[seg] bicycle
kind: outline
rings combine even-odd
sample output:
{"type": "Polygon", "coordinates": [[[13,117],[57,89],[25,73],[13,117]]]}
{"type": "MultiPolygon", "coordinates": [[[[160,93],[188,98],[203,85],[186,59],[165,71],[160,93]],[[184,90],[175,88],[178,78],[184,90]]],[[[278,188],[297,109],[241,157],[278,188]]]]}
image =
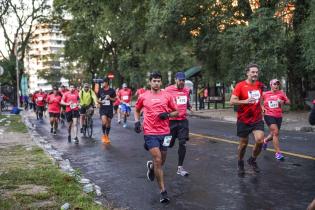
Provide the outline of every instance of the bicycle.
{"type": "Polygon", "coordinates": [[[93,107],[89,107],[91,108],[87,109],[85,116],[85,118],[83,126],[83,135],[84,137],[89,136],[87,137],[91,138],[93,134],[93,121],[92,117],[94,112],[93,107]]]}

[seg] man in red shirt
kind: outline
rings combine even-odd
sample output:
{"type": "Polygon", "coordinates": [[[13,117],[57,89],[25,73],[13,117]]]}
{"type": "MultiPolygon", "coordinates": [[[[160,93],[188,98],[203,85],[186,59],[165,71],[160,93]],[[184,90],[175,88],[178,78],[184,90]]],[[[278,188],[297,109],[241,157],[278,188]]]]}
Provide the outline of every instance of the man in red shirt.
{"type": "Polygon", "coordinates": [[[145,86],[142,88],[137,89],[136,93],[135,94],[136,97],[139,98],[139,96],[145,92],[146,91],[146,87],[145,86]]]}
{"type": "Polygon", "coordinates": [[[57,128],[60,115],[60,108],[61,98],[62,98],[59,92],[57,87],[54,87],[53,89],[53,93],[49,95],[48,95],[47,99],[49,116],[50,116],[51,132],[52,133],[55,135],[56,135],[57,128]]]}
{"type": "Polygon", "coordinates": [[[73,127],[75,139],[74,137],[74,143],[78,144],[79,142],[77,135],[78,131],[78,118],[80,117],[79,110],[79,95],[77,91],[74,86],[75,85],[70,85],[70,91],[69,91],[63,95],[61,103],[62,104],[66,106],[66,117],[68,124],[69,122],[68,133],[68,141],[70,144],[71,140],[71,133],[72,127],[73,127]]]}
{"type": "Polygon", "coordinates": [[[253,149],[252,156],[247,160],[248,164],[252,167],[253,171],[258,173],[260,171],[258,166],[256,160],[261,151],[262,146],[264,137],[264,124],[262,118],[261,98],[262,94],[263,84],[258,81],[259,68],[257,64],[249,64],[246,68],[247,79],[238,83],[235,88],[232,94],[230,101],[231,105],[238,105],[237,116],[237,135],[240,139],[238,150],[238,171],[240,176],[245,175],[244,162],[243,160],[248,142],[248,137],[250,133],[253,133],[255,140],[255,144],[253,149]]]}
{"type": "Polygon", "coordinates": [[[170,147],[174,147],[175,139],[178,138],[179,147],[178,148],[178,165],[177,174],[183,176],[188,176],[189,174],[183,167],[183,163],[185,158],[186,152],[186,143],[189,139],[189,126],[188,121],[186,116],[187,114],[187,109],[192,109],[189,102],[190,92],[189,88],[185,87],[185,72],[177,72],[175,78],[175,85],[168,86],[165,90],[167,92],[172,96],[174,100],[177,105],[179,114],[176,118],[170,118],[170,126],[172,137],[171,144],[170,142],[170,147]]]}
{"type": "Polygon", "coordinates": [[[152,72],[149,79],[151,87],[151,90],[146,92],[140,96],[136,103],[135,108],[135,131],[140,134],[141,128],[140,117],[141,109],[144,113],[143,129],[144,133],[145,147],[150,153],[154,162],[148,160],[147,165],[148,170],[147,172],[147,176],[150,181],[153,181],[155,176],[156,177],[160,190],[160,202],[165,203],[169,202],[169,198],[166,191],[164,184],[164,179],[162,166],[164,165],[166,159],[167,151],[171,138],[170,134],[169,121],[169,117],[176,117],[178,114],[177,107],[171,95],[164,91],[160,89],[162,82],[161,80],[162,78],[161,74],[157,72],[152,72]]]}
{"type": "Polygon", "coordinates": [[[38,119],[42,120],[43,116],[43,112],[45,111],[45,101],[47,96],[46,93],[43,92],[42,89],[39,89],[39,92],[35,94],[34,99],[35,99],[36,107],[36,113],[37,119],[38,119]]]}
{"type": "MultiPolygon", "coordinates": [[[[131,111],[130,104],[132,97],[132,93],[131,89],[128,88],[126,83],[123,83],[122,88],[118,93],[118,97],[120,102],[120,106],[119,106],[121,113],[122,111],[123,116],[124,124],[123,122],[123,127],[126,128],[127,126],[127,117],[129,117],[131,111]]],[[[120,124],[120,120],[119,118],[119,122],[120,124]]]]}

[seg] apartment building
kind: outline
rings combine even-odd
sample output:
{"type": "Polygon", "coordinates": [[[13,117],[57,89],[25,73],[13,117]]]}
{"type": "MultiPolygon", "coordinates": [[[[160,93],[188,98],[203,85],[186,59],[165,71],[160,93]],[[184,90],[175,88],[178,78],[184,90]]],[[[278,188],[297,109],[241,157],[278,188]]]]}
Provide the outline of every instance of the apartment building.
{"type": "MultiPolygon", "coordinates": [[[[39,77],[38,73],[43,70],[50,71],[59,71],[63,68],[65,68],[65,64],[63,55],[64,43],[66,40],[61,31],[58,24],[41,23],[34,25],[34,32],[30,41],[29,47],[26,54],[24,62],[26,72],[29,76],[29,92],[33,92],[41,88],[45,91],[48,91],[52,89],[52,86],[46,80],[39,77]]],[[[65,85],[68,85],[68,81],[62,78],[59,82],[65,85]]]]}

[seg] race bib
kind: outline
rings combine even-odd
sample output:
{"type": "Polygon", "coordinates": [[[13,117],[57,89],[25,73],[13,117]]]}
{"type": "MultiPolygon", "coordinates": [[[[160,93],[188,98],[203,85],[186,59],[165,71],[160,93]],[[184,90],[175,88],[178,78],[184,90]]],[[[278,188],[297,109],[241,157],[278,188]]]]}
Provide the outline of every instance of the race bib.
{"type": "Polygon", "coordinates": [[[110,104],[110,100],[103,100],[102,103],[104,106],[109,106],[110,104]]]}
{"type": "Polygon", "coordinates": [[[38,101],[42,101],[43,99],[43,97],[38,97],[38,101]]]}
{"type": "Polygon", "coordinates": [[[168,147],[170,144],[172,137],[173,136],[165,136],[163,142],[163,146],[168,147]]]}
{"type": "Polygon", "coordinates": [[[259,90],[254,90],[252,91],[248,91],[248,97],[250,98],[254,98],[256,100],[256,104],[259,100],[261,95],[259,90]]]}
{"type": "Polygon", "coordinates": [[[177,96],[176,99],[176,103],[179,105],[187,104],[187,96],[177,96]]]}
{"type": "Polygon", "coordinates": [[[78,105],[76,104],[70,104],[70,108],[73,109],[77,108],[78,105]]]}
{"type": "Polygon", "coordinates": [[[128,100],[129,98],[129,96],[123,96],[122,99],[124,100],[128,100]]]}
{"type": "Polygon", "coordinates": [[[268,101],[268,106],[271,108],[278,108],[279,106],[279,105],[278,101],[268,101]]]}

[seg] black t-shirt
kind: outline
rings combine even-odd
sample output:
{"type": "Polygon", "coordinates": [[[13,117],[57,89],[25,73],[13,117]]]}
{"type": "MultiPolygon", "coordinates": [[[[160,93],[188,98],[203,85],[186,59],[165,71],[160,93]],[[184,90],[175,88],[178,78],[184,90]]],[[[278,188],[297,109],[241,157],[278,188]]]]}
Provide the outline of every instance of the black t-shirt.
{"type": "Polygon", "coordinates": [[[110,89],[106,90],[103,88],[99,90],[98,94],[98,98],[102,101],[101,106],[101,108],[111,108],[112,110],[113,106],[113,101],[109,100],[110,99],[105,99],[106,97],[106,95],[108,95],[112,98],[115,98],[116,97],[116,93],[114,89],[112,88],[108,88],[110,89]]]}

